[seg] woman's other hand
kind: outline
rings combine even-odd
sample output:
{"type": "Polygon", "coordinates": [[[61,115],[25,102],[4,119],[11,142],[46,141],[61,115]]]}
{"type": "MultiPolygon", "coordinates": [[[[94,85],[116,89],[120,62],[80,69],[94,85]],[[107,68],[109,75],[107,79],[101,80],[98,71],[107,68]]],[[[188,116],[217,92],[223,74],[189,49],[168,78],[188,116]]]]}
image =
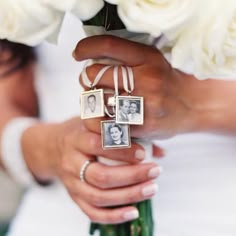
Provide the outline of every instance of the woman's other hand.
{"type": "MultiPolygon", "coordinates": [[[[70,195],[79,206],[89,217],[93,222],[108,223],[118,223],[131,220],[133,218],[137,217],[137,211],[135,207],[131,206],[119,207],[125,205],[151,198],[156,192],[156,185],[153,180],[160,174],[160,169],[155,163],[140,163],[145,157],[144,149],[139,144],[133,143],[132,148],[115,150],[103,150],[100,135],[87,130],[79,118],[74,118],[61,124],[39,124],[30,128],[24,132],[22,142],[24,154],[27,164],[32,172],[39,180],[44,181],[59,177],[67,189],[70,195]],[[126,166],[109,166],[96,162],[96,156],[102,156],[111,159],[128,162],[126,166]],[[80,172],[82,165],[88,160],[94,161],[88,167],[85,172],[85,182],[80,180],[80,172]],[[106,208],[109,206],[119,206],[113,209],[106,208]]],[[[155,153],[161,155],[161,149],[156,146],[155,153]]]]}
{"type": "MultiPolygon", "coordinates": [[[[130,218],[138,216],[135,207],[121,207],[113,210],[105,208],[108,206],[126,204],[148,198],[154,195],[155,189],[153,181],[159,173],[158,166],[153,163],[139,164],[145,156],[143,149],[140,145],[134,143],[130,149],[104,151],[101,147],[101,137],[97,134],[87,130],[79,118],[75,118],[65,122],[56,124],[44,123],[38,123],[27,129],[23,132],[21,143],[26,165],[39,182],[45,182],[52,181],[59,178],[66,188],[71,196],[82,210],[95,222],[108,222],[112,223],[126,221],[130,218]],[[113,167],[109,167],[96,162],[89,165],[85,173],[86,182],[80,181],[80,171],[83,164],[88,160],[95,160],[95,156],[102,156],[128,162],[127,166],[113,167]]],[[[6,124],[12,119],[19,117],[36,117],[38,110],[38,103],[36,94],[34,88],[34,63],[30,61],[25,65],[20,67],[12,65],[9,59],[8,49],[0,55],[1,61],[6,56],[6,63],[2,63],[0,70],[2,76],[0,82],[0,103],[1,107],[0,124],[0,137],[6,124]]],[[[161,151],[158,147],[154,150],[156,155],[160,155],[161,151]]],[[[4,167],[4,162],[0,161],[0,165],[4,167]]]]}
{"type": "MultiPolygon", "coordinates": [[[[171,67],[165,58],[156,48],[116,37],[112,36],[94,36],[82,40],[77,45],[73,53],[74,58],[79,61],[90,59],[108,59],[116,61],[119,64],[132,67],[135,80],[135,88],[132,94],[135,96],[144,96],[144,111],[145,117],[143,126],[132,126],[131,129],[133,137],[167,138],[181,133],[202,131],[207,132],[212,132],[235,133],[236,129],[235,121],[236,115],[235,110],[230,108],[234,106],[235,100],[236,82],[210,79],[202,81],[198,80],[193,76],[179,71],[171,67]]],[[[114,88],[113,79],[113,69],[111,68],[105,74],[97,87],[108,88],[114,88]]],[[[93,79],[104,65],[95,64],[87,68],[89,78],[93,79]]],[[[97,118],[97,124],[86,119],[85,123],[88,129],[99,133],[98,124],[101,120],[97,118]]],[[[122,92],[123,86],[121,82],[118,87],[122,92]]],[[[121,95],[127,94],[123,91],[121,95]]]]}
{"type": "MultiPolygon", "coordinates": [[[[135,88],[131,95],[144,97],[144,126],[131,126],[132,130],[132,136],[140,138],[144,137],[163,138],[172,136],[183,131],[191,126],[193,121],[188,117],[192,116],[192,110],[188,101],[185,101],[180,93],[182,80],[181,73],[174,70],[171,67],[159,51],[152,47],[111,36],[98,36],[85,39],[79,42],[74,52],[74,55],[77,60],[104,58],[109,58],[117,61],[124,65],[132,66],[135,82],[135,88]]],[[[97,87],[107,87],[114,88],[113,79],[113,68],[111,68],[103,77],[97,87]]],[[[103,65],[96,64],[87,68],[88,77],[92,80],[103,66],[103,65]]],[[[97,127],[94,122],[87,120],[85,122],[88,128],[94,131],[98,131],[97,127]]],[[[119,88],[121,92],[121,95],[125,95],[122,83],[119,83],[119,88]]],[[[122,81],[121,69],[119,71],[119,81],[122,81]]]]}

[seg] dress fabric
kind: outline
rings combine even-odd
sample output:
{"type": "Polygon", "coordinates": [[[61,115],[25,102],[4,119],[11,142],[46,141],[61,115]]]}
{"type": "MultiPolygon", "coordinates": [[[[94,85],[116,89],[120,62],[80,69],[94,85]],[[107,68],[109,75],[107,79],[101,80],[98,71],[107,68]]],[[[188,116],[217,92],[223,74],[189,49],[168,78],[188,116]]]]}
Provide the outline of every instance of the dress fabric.
{"type": "MultiPolygon", "coordinates": [[[[161,141],[155,142],[166,150],[166,157],[156,161],[163,166],[164,171],[157,181],[159,185],[159,191],[153,199],[153,206],[156,224],[155,236],[234,236],[236,232],[236,226],[235,222],[236,216],[236,138],[204,134],[188,134],[161,141]]],[[[78,75],[83,65],[74,61],[71,56],[71,52],[83,34],[79,23],[76,18],[67,15],[62,30],[58,47],[46,43],[39,47],[39,64],[37,72],[36,87],[39,96],[41,116],[42,120],[59,122],[78,115],[80,109],[79,98],[81,90],[78,81],[78,75]]],[[[16,216],[9,231],[8,236],[88,236],[89,221],[76,204],[72,201],[61,183],[57,181],[48,187],[33,186],[26,193],[16,216]]]]}

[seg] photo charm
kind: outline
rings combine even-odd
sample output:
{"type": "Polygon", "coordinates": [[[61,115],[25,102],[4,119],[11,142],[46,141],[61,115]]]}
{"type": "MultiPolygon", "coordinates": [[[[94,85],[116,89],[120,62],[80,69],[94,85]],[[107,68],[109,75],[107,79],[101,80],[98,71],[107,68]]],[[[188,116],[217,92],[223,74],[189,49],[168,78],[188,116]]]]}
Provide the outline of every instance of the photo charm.
{"type": "Polygon", "coordinates": [[[102,145],[103,149],[115,149],[126,148],[130,148],[131,146],[130,130],[129,125],[123,124],[118,124],[113,120],[108,120],[106,121],[101,121],[101,129],[102,141],[102,145]]]}
{"type": "Polygon", "coordinates": [[[116,99],[116,123],[121,124],[139,125],[143,125],[144,121],[144,112],[143,105],[144,107],[143,97],[133,96],[117,96],[116,99]]]}
{"type": "Polygon", "coordinates": [[[86,91],[81,94],[81,119],[87,119],[92,118],[101,117],[105,116],[104,109],[104,96],[103,89],[96,89],[94,90],[86,91]]]}

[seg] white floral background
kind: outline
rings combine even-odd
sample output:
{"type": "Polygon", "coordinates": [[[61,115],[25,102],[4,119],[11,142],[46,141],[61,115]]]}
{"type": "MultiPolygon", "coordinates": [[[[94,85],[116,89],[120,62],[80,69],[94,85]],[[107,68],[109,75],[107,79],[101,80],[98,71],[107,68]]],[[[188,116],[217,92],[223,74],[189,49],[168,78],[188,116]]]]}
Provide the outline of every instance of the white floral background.
{"type": "MultiPolygon", "coordinates": [[[[163,35],[168,39],[163,47],[163,50],[169,49],[171,56],[171,63],[173,67],[181,69],[188,62],[192,62],[194,75],[200,79],[212,78],[229,79],[235,79],[236,61],[236,0],[230,0],[166,0],[106,0],[108,3],[117,4],[118,14],[128,30],[143,33],[148,33],[153,36],[158,36],[163,35]]],[[[31,45],[36,45],[45,39],[56,42],[63,20],[65,13],[69,11],[75,14],[82,20],[86,20],[96,15],[104,5],[104,0],[39,0],[0,0],[0,38],[6,39],[31,45]]]]}

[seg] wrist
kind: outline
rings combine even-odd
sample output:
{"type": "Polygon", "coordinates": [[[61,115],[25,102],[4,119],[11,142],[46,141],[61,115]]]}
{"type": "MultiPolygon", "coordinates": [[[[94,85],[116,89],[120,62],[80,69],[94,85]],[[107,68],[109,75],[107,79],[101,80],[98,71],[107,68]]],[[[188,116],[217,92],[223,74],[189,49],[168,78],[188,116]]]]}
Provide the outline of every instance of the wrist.
{"type": "Polygon", "coordinates": [[[1,136],[1,153],[2,161],[4,168],[15,181],[26,187],[35,183],[36,182],[29,170],[23,156],[21,144],[21,140],[23,132],[28,128],[34,125],[38,120],[30,117],[17,117],[8,121],[5,125],[2,131],[1,136]]]}
{"type": "Polygon", "coordinates": [[[26,129],[22,136],[21,142],[23,155],[24,155],[25,161],[29,169],[36,179],[40,182],[47,182],[53,180],[56,176],[56,166],[57,160],[54,158],[60,156],[56,154],[57,149],[55,142],[55,131],[58,125],[54,124],[49,124],[39,123],[27,129],[26,129]]]}
{"type": "Polygon", "coordinates": [[[235,123],[236,117],[236,113],[234,108],[236,101],[235,91],[236,91],[236,81],[229,81],[212,79],[204,80],[199,80],[193,76],[180,72],[181,78],[179,82],[180,86],[179,92],[179,96],[181,96],[189,110],[189,118],[188,118],[190,126],[188,128],[187,132],[201,132],[218,133],[227,134],[232,133],[236,133],[236,127],[235,123]]]}

